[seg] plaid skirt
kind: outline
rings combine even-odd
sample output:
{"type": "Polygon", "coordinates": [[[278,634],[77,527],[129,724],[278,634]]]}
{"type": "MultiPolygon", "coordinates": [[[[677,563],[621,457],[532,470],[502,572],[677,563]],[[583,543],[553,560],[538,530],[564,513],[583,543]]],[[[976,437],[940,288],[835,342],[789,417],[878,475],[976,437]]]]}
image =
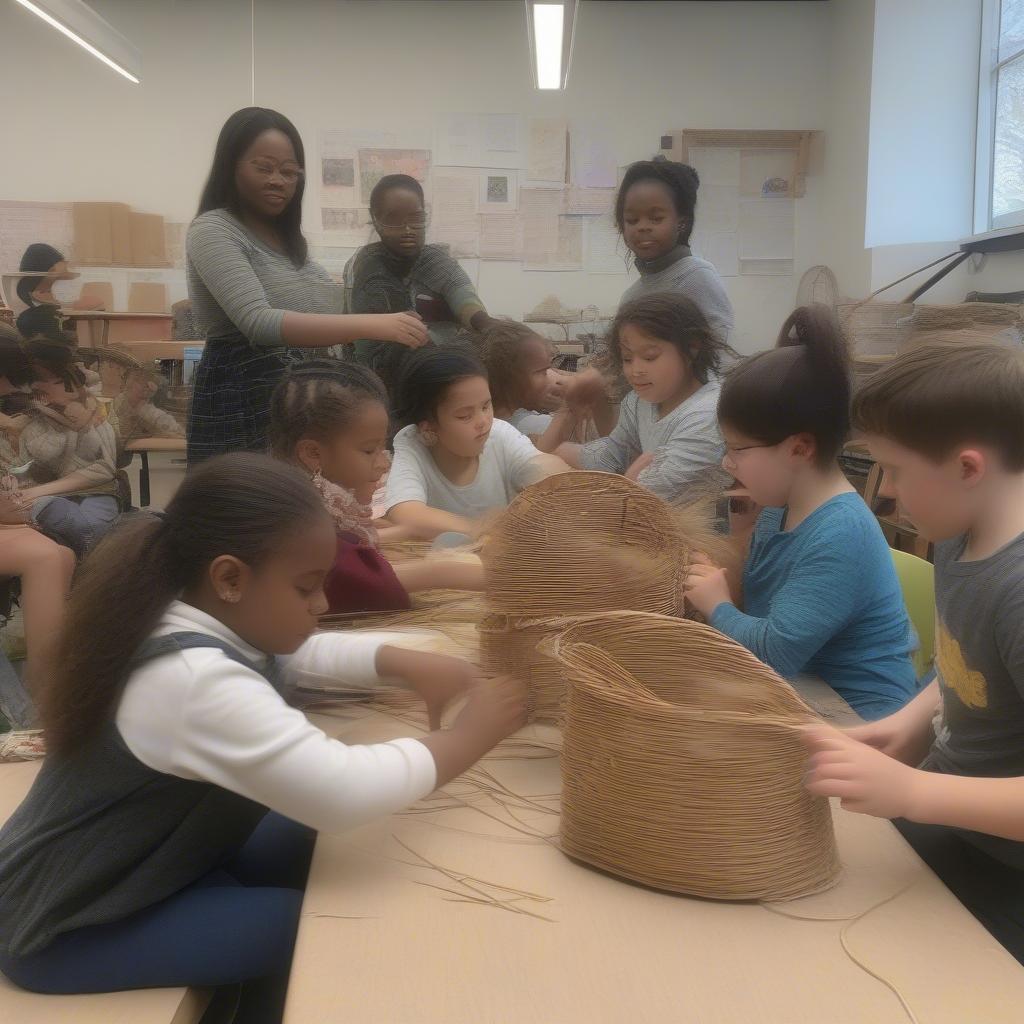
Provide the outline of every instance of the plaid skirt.
{"type": "Polygon", "coordinates": [[[187,423],[187,463],[190,468],[213,456],[234,451],[266,451],[271,394],[288,367],[301,356],[292,350],[260,348],[241,338],[221,338],[208,341],[196,370],[187,423]]]}

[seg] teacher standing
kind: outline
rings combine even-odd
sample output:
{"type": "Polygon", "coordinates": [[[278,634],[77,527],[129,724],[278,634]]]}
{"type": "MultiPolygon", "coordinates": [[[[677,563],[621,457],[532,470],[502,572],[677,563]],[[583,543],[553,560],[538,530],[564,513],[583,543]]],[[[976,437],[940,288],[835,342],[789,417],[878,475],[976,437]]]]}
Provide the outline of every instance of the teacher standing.
{"type": "Polygon", "coordinates": [[[285,116],[273,110],[250,106],[231,114],[221,131],[197,216],[188,229],[186,244],[188,289],[195,317],[207,343],[196,373],[187,433],[189,466],[228,450],[264,451],[271,393],[288,364],[302,357],[299,348],[323,348],[360,339],[372,339],[416,348],[426,343],[426,327],[415,314],[343,315],[333,312],[340,304],[340,291],[323,268],[308,258],[307,243],[301,232],[301,203],[304,190],[304,148],[296,128],[285,116]]]}

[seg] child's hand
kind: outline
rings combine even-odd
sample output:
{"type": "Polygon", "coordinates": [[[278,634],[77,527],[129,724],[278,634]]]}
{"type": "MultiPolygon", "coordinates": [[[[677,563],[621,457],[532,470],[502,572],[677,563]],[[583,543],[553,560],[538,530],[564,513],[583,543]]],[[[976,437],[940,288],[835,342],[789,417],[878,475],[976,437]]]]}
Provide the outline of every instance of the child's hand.
{"type": "Polygon", "coordinates": [[[574,379],[566,382],[562,396],[567,406],[574,410],[585,410],[597,403],[605,394],[605,381],[597,370],[588,368],[574,375],[574,379]]]}
{"type": "Polygon", "coordinates": [[[886,818],[913,817],[921,780],[925,773],[894,760],[881,751],[830,726],[817,725],[805,728],[801,738],[811,752],[805,785],[810,793],[828,797],[840,797],[843,809],[886,818]]]}
{"type": "Polygon", "coordinates": [[[476,672],[472,665],[462,659],[450,656],[387,646],[380,649],[377,659],[377,669],[380,676],[400,678],[423,699],[427,707],[429,728],[433,731],[440,728],[442,714],[449,703],[463,694],[473,685],[476,679],[476,672]]]}
{"type": "Polygon", "coordinates": [[[683,596],[693,607],[708,619],[720,604],[732,602],[725,570],[711,564],[705,556],[698,553],[693,555],[687,576],[683,580],[683,596]]]}
{"type": "Polygon", "coordinates": [[[524,684],[512,676],[504,676],[476,683],[469,692],[467,703],[459,714],[453,726],[453,730],[464,731],[482,743],[485,749],[489,749],[526,724],[526,692],[524,684]]]}
{"type": "Polygon", "coordinates": [[[914,767],[921,763],[927,754],[933,738],[930,729],[923,735],[916,735],[908,725],[907,720],[899,711],[892,715],[874,722],[844,730],[847,736],[865,744],[902,763],[914,767]]]}
{"type": "Polygon", "coordinates": [[[640,474],[652,464],[654,460],[654,453],[650,452],[641,455],[631,464],[624,475],[627,479],[636,482],[640,474]]]}

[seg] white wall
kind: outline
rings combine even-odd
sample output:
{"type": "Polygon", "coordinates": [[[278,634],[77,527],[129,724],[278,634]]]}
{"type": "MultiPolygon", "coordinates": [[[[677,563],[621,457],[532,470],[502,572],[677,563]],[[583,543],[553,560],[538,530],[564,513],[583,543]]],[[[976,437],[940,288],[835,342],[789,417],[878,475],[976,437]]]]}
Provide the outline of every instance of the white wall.
{"type": "Polygon", "coordinates": [[[870,279],[870,255],[865,249],[864,240],[867,194],[866,187],[875,0],[834,0],[831,4],[828,46],[830,59],[822,90],[828,101],[827,118],[828,129],[824,141],[823,203],[821,221],[821,262],[833,268],[842,295],[858,298],[868,294],[870,279]]]}
{"type": "MultiPolygon", "coordinates": [[[[288,113],[302,133],[312,163],[320,128],[343,127],[428,132],[436,111],[488,111],[601,119],[611,126],[620,162],[651,156],[663,131],[681,127],[827,129],[833,108],[852,120],[864,117],[827,90],[836,8],[859,7],[863,0],[836,0],[832,3],[711,3],[583,2],[569,89],[563,94],[537,93],[530,87],[522,0],[478,2],[388,2],[384,0],[256,0],[256,102],[288,113]]],[[[0,95],[28,91],[28,104],[4,104],[5,150],[15,148],[19,159],[0,161],[0,198],[27,200],[119,200],[178,221],[193,215],[218,129],[229,112],[250,102],[248,0],[137,2],[130,0],[93,0],[95,8],[142,50],[143,85],[131,86],[15,4],[0,4],[0,95]]],[[[796,281],[805,268],[822,261],[822,214],[825,180],[811,176],[806,197],[797,202],[796,278],[729,278],[725,282],[738,314],[737,346],[749,352],[770,342],[794,302],[796,281]]],[[[529,273],[516,264],[481,263],[479,290],[491,311],[518,317],[553,292],[567,305],[614,307],[628,279],[579,273],[529,273]]],[[[837,173],[834,197],[847,195],[841,172],[863,133],[829,134],[825,179],[837,173]]],[[[317,189],[309,187],[305,224],[317,225],[317,189]]],[[[863,75],[863,54],[848,62],[863,75]]],[[[846,260],[833,246],[835,266],[846,260]]]]}
{"type": "Polygon", "coordinates": [[[867,247],[928,243],[969,236],[973,229],[973,201],[981,0],[876,0],[871,86],[866,233],[867,247]]]}

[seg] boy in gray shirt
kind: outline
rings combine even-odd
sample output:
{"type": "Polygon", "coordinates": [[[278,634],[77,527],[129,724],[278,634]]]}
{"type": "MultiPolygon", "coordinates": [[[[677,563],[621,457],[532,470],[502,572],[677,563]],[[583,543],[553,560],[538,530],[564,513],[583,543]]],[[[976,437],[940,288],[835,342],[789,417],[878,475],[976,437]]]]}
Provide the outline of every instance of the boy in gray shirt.
{"type": "Polygon", "coordinates": [[[805,735],[812,754],[808,788],[816,794],[839,797],[847,809],[896,819],[905,838],[979,920],[1020,962],[1024,963],[1024,351],[991,345],[935,343],[907,352],[870,379],[854,399],[854,420],[884,471],[888,489],[923,535],[934,541],[937,624],[936,677],[911,703],[890,717],[844,733],[816,726],[805,735]]]}

